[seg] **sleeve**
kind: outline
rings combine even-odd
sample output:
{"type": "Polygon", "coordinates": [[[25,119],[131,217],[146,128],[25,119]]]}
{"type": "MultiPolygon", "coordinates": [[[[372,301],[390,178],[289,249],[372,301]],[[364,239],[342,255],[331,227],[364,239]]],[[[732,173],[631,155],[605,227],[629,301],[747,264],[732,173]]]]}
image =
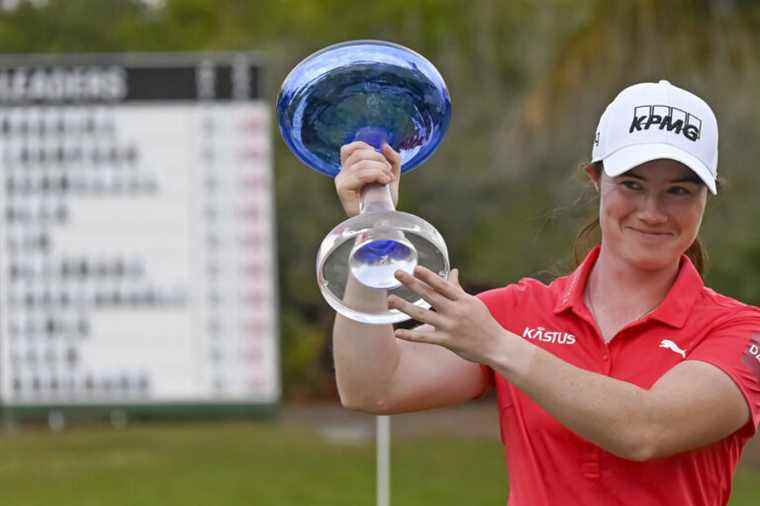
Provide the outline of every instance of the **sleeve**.
{"type": "Polygon", "coordinates": [[[747,402],[750,412],[749,428],[751,435],[756,432],[760,423],[760,308],[753,308],[750,314],[718,328],[710,334],[689,353],[688,359],[701,361],[712,364],[720,369],[732,379],[739,389],[747,402]]]}
{"type": "MultiPolygon", "coordinates": [[[[487,307],[494,318],[503,326],[511,308],[512,310],[515,304],[513,294],[515,285],[507,285],[506,287],[493,289],[482,292],[476,295],[487,307]]],[[[495,373],[488,365],[480,364],[481,371],[484,379],[484,390],[474,398],[478,399],[483,397],[487,394],[495,387],[495,373]]]]}

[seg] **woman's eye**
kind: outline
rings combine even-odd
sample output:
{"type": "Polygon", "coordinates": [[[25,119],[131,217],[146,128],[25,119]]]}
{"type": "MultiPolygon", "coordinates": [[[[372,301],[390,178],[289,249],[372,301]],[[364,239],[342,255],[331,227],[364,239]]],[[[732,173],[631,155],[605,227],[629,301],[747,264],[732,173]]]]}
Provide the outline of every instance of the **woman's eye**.
{"type": "Polygon", "coordinates": [[[633,180],[624,180],[620,182],[624,187],[629,189],[632,190],[638,190],[642,189],[642,185],[637,181],[633,180]]]}
{"type": "Polygon", "coordinates": [[[676,195],[684,195],[682,196],[690,195],[691,193],[687,188],[679,186],[674,187],[670,188],[669,193],[676,195]]]}

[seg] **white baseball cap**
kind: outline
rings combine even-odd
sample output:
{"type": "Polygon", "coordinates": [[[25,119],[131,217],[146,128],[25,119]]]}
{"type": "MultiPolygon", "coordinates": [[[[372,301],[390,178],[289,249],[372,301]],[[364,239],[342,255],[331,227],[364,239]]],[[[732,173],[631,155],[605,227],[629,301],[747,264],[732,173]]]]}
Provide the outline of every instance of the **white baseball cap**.
{"type": "Polygon", "coordinates": [[[713,194],[717,194],[716,184],[718,153],[718,130],[715,115],[707,103],[692,93],[672,85],[668,81],[662,80],[657,83],[639,83],[623,89],[608,106],[600,118],[592,152],[592,162],[602,161],[606,175],[613,178],[643,163],[657,159],[671,159],[683,163],[696,173],[713,194]]]}

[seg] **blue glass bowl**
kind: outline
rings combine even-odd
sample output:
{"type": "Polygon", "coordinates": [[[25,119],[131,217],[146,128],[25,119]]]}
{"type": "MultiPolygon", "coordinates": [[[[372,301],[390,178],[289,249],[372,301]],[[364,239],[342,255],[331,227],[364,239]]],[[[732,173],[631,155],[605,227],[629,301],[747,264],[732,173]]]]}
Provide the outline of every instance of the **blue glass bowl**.
{"type": "Polygon", "coordinates": [[[451,114],[451,102],[444,80],[434,66],[421,55],[400,45],[381,41],[361,40],[332,45],[307,57],[290,72],[283,83],[277,101],[277,113],[281,135],[292,152],[306,165],[333,178],[340,172],[340,147],[355,140],[362,140],[378,149],[386,142],[402,155],[401,172],[410,171],[432,155],[447,131],[451,114]]]}

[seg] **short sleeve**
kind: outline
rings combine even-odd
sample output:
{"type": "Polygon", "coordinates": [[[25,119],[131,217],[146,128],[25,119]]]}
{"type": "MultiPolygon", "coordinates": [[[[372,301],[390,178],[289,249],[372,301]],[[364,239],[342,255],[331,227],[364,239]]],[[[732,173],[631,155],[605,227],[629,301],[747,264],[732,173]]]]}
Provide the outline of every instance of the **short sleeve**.
{"type": "MultiPolygon", "coordinates": [[[[513,290],[514,285],[509,285],[505,287],[493,289],[482,292],[476,295],[487,307],[494,318],[503,326],[509,313],[509,310],[514,307],[513,290]]],[[[482,398],[495,387],[495,374],[492,368],[483,364],[479,364],[484,378],[484,389],[475,399],[482,398]]]]}
{"type": "Polygon", "coordinates": [[[720,369],[730,377],[738,387],[747,402],[750,412],[751,435],[755,433],[760,423],[760,309],[754,308],[748,315],[735,319],[711,333],[689,353],[688,359],[701,361],[712,364],[720,369]]]}
{"type": "Polygon", "coordinates": [[[480,300],[484,302],[492,315],[502,326],[507,327],[507,322],[514,314],[516,307],[519,294],[523,290],[519,284],[511,284],[504,287],[487,290],[476,295],[480,300]]]}

